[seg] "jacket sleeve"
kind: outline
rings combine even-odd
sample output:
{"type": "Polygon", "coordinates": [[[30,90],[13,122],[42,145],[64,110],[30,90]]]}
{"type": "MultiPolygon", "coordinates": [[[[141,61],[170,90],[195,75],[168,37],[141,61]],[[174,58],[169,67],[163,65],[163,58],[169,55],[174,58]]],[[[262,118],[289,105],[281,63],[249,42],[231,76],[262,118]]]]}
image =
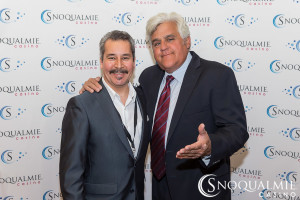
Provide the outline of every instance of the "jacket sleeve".
{"type": "Polygon", "coordinates": [[[85,167],[87,156],[87,145],[89,129],[87,116],[85,111],[83,107],[80,103],[77,98],[71,98],[67,105],[66,112],[63,119],[62,126],[62,130],[61,147],[59,168],[60,176],[60,182],[61,190],[64,200],[84,200],[85,198],[83,185],[84,183],[84,175],[85,167]]]}
{"type": "Polygon", "coordinates": [[[217,128],[214,134],[209,134],[211,140],[212,148],[212,152],[209,165],[208,167],[216,163],[220,160],[231,155],[243,147],[249,136],[247,130],[246,118],[243,103],[241,97],[233,71],[229,68],[226,68],[220,76],[213,90],[211,98],[212,111],[217,128]]]}

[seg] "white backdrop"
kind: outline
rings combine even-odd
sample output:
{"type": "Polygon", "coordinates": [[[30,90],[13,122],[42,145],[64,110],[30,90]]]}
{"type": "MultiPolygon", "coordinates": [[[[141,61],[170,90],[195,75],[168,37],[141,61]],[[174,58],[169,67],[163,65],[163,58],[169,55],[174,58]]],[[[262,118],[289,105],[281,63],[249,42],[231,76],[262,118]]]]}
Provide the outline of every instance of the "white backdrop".
{"type": "MultiPolygon", "coordinates": [[[[192,50],[198,53],[202,58],[219,61],[234,70],[245,106],[250,137],[246,145],[232,156],[232,182],[254,183],[256,181],[261,183],[286,181],[289,186],[294,181],[297,190],[277,190],[273,188],[260,187],[254,192],[250,192],[244,187],[233,187],[232,193],[233,199],[251,200],[260,199],[300,199],[299,183],[300,159],[300,26],[300,0],[294,0],[83,0],[0,0],[0,175],[0,199],[11,200],[45,200],[60,199],[58,167],[61,132],[60,127],[66,104],[69,98],[77,94],[86,79],[100,75],[98,42],[106,32],[116,29],[127,31],[135,38],[137,55],[134,83],[136,84],[141,71],[154,63],[145,38],[145,25],[147,20],[156,13],[176,11],[182,15],[190,26],[192,42],[192,50]]],[[[146,165],[146,199],[151,199],[151,190],[150,181],[151,173],[149,161],[146,165]]]]}

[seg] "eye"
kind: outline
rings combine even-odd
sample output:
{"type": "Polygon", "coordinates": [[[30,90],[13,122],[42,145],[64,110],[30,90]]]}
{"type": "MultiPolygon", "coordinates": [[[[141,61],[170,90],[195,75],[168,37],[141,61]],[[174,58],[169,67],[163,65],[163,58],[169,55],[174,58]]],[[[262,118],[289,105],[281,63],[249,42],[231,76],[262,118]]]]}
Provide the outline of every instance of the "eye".
{"type": "Polygon", "coordinates": [[[167,38],[168,43],[169,42],[175,40],[175,38],[167,38]]]}
{"type": "Polygon", "coordinates": [[[131,58],[127,57],[123,57],[122,60],[129,60],[131,58]]]}
{"type": "Polygon", "coordinates": [[[153,45],[155,47],[159,46],[160,44],[160,42],[154,42],[153,45]]]}
{"type": "Polygon", "coordinates": [[[115,60],[115,57],[110,56],[106,58],[109,60],[115,60]]]}

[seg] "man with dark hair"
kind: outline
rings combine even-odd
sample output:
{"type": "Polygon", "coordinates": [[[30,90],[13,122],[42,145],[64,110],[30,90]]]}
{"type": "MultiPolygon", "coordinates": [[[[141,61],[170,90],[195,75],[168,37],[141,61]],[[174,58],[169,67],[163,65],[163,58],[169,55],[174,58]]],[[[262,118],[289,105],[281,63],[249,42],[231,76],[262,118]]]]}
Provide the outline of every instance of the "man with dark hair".
{"type": "Polygon", "coordinates": [[[100,60],[103,77],[99,83],[102,87],[102,93],[87,93],[71,98],[68,103],[62,126],[61,152],[59,170],[60,168],[60,181],[61,189],[64,200],[93,200],[97,199],[116,200],[144,200],[144,167],[145,157],[149,140],[149,133],[145,131],[149,129],[146,125],[146,115],[142,98],[135,90],[129,81],[134,71],[135,65],[135,55],[134,42],[132,38],[128,33],[121,31],[113,31],[106,34],[100,41],[100,60]]]}

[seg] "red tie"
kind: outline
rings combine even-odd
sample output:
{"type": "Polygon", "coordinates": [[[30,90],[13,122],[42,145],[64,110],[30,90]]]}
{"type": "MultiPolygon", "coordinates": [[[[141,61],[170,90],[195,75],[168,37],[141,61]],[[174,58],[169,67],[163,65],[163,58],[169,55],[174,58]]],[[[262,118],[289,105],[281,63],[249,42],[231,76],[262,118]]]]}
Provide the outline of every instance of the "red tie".
{"type": "Polygon", "coordinates": [[[152,133],[151,152],[151,163],[152,171],[156,178],[159,180],[164,176],[166,171],[165,160],[165,135],[167,123],[169,107],[170,99],[170,82],[175,79],[174,78],[173,76],[169,75],[166,78],[166,83],[162,92],[159,100],[157,106],[154,122],[152,133]]]}

